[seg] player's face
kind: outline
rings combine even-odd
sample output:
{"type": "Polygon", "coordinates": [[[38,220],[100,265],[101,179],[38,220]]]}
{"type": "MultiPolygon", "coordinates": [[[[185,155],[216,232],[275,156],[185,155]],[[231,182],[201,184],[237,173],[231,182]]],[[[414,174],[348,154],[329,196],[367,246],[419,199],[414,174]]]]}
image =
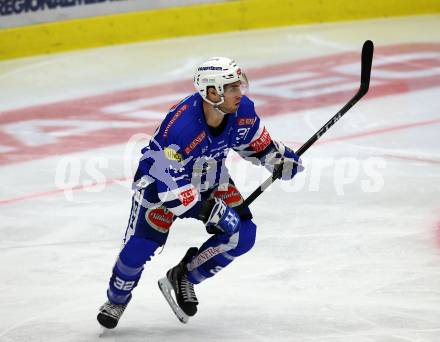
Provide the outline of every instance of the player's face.
{"type": "Polygon", "coordinates": [[[224,103],[219,106],[224,112],[231,113],[236,112],[239,106],[241,99],[244,94],[246,86],[242,85],[241,80],[224,86],[224,103]]]}

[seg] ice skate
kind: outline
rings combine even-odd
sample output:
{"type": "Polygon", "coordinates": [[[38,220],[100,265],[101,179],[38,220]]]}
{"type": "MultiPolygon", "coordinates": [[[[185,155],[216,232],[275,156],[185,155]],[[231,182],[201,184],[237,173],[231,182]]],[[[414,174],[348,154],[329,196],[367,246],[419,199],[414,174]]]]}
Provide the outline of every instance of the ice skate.
{"type": "Polygon", "coordinates": [[[97,317],[98,322],[105,328],[112,329],[116,327],[120,318],[125,310],[127,304],[114,304],[107,300],[100,308],[97,317]]]}
{"type": "Polygon", "coordinates": [[[190,317],[196,315],[197,309],[198,301],[194,291],[194,285],[188,280],[186,264],[198,253],[198,248],[192,247],[187,252],[185,256],[179,264],[172,268],[167,272],[166,276],[158,281],[159,288],[178,319],[183,323],[187,323],[190,317]],[[172,294],[172,293],[174,293],[174,299],[172,294]]]}

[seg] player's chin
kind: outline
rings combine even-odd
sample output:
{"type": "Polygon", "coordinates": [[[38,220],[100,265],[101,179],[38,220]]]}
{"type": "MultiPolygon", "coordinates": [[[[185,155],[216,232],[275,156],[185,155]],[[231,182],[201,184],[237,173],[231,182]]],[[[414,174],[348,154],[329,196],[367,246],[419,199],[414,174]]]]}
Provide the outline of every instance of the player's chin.
{"type": "Polygon", "coordinates": [[[239,107],[239,103],[235,104],[230,104],[226,109],[228,113],[235,113],[238,109],[239,107]]]}

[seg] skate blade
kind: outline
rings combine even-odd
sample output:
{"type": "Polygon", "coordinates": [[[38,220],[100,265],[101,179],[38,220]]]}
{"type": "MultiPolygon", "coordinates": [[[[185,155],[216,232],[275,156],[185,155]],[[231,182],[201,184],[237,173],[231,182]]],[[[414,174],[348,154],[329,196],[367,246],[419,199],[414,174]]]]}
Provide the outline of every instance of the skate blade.
{"type": "Polygon", "coordinates": [[[160,290],[176,316],[179,320],[181,322],[185,324],[189,321],[189,317],[178,305],[174,299],[171,293],[173,290],[172,286],[166,276],[158,281],[158,283],[160,290]]]}

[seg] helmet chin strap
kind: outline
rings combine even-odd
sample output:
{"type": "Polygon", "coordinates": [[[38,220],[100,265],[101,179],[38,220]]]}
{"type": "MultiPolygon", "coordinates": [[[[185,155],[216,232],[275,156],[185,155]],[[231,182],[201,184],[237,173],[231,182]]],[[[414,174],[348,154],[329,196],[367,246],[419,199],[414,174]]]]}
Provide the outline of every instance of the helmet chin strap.
{"type": "Polygon", "coordinates": [[[220,101],[216,103],[209,100],[205,97],[204,100],[213,106],[213,108],[217,110],[220,114],[225,115],[230,114],[228,113],[223,111],[220,107],[221,104],[224,103],[224,95],[219,95],[221,96],[221,100],[220,101]]]}
{"type": "Polygon", "coordinates": [[[223,111],[217,103],[215,106],[214,104],[214,107],[219,113],[223,115],[227,115],[228,113],[223,111]]]}

